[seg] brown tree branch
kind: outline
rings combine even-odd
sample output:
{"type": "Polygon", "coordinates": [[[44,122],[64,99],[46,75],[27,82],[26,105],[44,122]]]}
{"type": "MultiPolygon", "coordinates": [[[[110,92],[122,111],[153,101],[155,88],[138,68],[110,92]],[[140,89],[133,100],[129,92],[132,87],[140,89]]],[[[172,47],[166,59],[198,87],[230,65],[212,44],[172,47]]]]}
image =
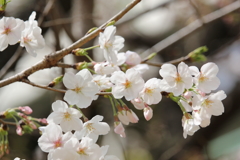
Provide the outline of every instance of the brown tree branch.
{"type": "Polygon", "coordinates": [[[0,87],[2,87],[18,81],[22,81],[22,79],[26,78],[30,75],[35,72],[46,68],[50,68],[56,65],[56,63],[60,60],[65,56],[71,52],[72,50],[80,47],[97,36],[100,32],[104,30],[107,25],[108,24],[112,21],[117,21],[120,19],[136,5],[140,2],[142,1],[140,0],[134,0],[125,7],[127,8],[125,8],[97,29],[90,33],[86,35],[68,47],[56,52],[51,54],[47,56],[42,60],[33,66],[13,76],[8,78],[1,81],[0,82],[0,87]]]}

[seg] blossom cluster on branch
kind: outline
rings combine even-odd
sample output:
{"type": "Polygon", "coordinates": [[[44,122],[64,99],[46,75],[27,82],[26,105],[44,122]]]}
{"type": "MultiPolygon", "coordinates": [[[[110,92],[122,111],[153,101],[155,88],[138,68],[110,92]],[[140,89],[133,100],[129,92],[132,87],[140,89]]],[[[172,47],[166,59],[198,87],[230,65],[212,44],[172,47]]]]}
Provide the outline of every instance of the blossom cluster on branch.
{"type": "MultiPolygon", "coordinates": [[[[52,107],[53,112],[47,117],[46,121],[32,118],[25,115],[32,113],[28,107],[24,107],[8,110],[1,114],[0,119],[11,118],[16,119],[17,133],[22,136],[25,130],[17,119],[24,122],[24,126],[28,126],[28,130],[39,128],[41,135],[38,141],[39,146],[43,152],[48,152],[48,160],[78,160],[82,159],[87,160],[119,160],[116,156],[110,155],[106,155],[108,150],[109,146],[100,146],[96,143],[99,136],[108,134],[110,130],[110,126],[105,122],[103,122],[103,116],[97,115],[90,120],[83,114],[82,109],[89,107],[93,101],[98,99],[99,96],[104,95],[111,103],[114,122],[114,132],[118,134],[122,137],[126,137],[124,126],[130,123],[138,123],[139,119],[132,108],[127,106],[124,102],[125,100],[131,102],[136,109],[143,110],[144,117],[148,122],[153,116],[153,110],[151,105],[156,105],[161,101],[163,96],[171,99],[178,104],[183,114],[182,122],[184,139],[189,135],[193,135],[199,128],[208,126],[212,115],[217,116],[221,115],[224,111],[222,100],[226,98],[224,91],[219,91],[215,93],[210,93],[219,87],[220,83],[219,79],[217,78],[218,68],[216,64],[211,62],[204,64],[200,70],[194,66],[189,66],[183,62],[179,62],[178,66],[168,63],[162,65],[159,71],[160,78],[153,77],[145,82],[142,76],[145,72],[149,70],[149,66],[145,62],[155,56],[149,56],[148,60],[143,60],[138,53],[132,51],[122,52],[118,53],[124,47],[124,38],[116,35],[116,27],[110,24],[99,36],[99,44],[95,46],[87,48],[77,48],[71,52],[77,56],[86,56],[90,62],[81,62],[75,69],[81,70],[76,74],[69,72],[65,73],[61,78],[57,78],[57,83],[63,83],[67,89],[63,98],[64,101],[60,100],[53,102],[52,107]],[[96,48],[101,48],[105,62],[96,62],[89,57],[87,51],[96,48]],[[44,123],[48,124],[40,128],[38,123],[44,123]]],[[[19,41],[21,46],[25,46],[27,51],[32,55],[36,57],[36,50],[44,47],[44,40],[41,34],[41,30],[35,20],[36,13],[34,11],[27,22],[18,19],[3,17],[0,21],[0,49],[1,51],[7,48],[8,44],[13,45],[19,41]]],[[[7,131],[6,127],[2,126],[0,132],[5,136],[7,131]]],[[[6,146],[2,152],[9,152],[6,146]]],[[[3,120],[1,124],[8,125],[3,120]]],[[[52,83],[50,87],[57,85],[52,83]]],[[[4,141],[7,138],[3,137],[4,141]]]]}

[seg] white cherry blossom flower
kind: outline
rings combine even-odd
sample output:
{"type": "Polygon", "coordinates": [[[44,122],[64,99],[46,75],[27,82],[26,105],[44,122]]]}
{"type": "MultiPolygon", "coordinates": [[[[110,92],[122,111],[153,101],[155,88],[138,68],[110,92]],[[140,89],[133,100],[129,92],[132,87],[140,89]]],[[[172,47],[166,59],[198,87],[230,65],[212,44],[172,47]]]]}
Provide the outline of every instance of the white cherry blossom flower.
{"type": "Polygon", "coordinates": [[[94,75],[93,77],[93,81],[98,85],[101,91],[103,90],[110,89],[112,87],[112,83],[110,82],[110,78],[105,75],[101,76],[103,75],[94,75]]]}
{"type": "Polygon", "coordinates": [[[74,135],[79,139],[82,139],[82,137],[87,137],[91,138],[95,143],[97,140],[99,135],[106,135],[110,130],[110,129],[109,125],[105,122],[100,122],[103,120],[103,116],[97,115],[90,120],[84,123],[83,128],[81,131],[76,131],[74,135]]]}
{"type": "Polygon", "coordinates": [[[144,102],[148,104],[149,105],[156,104],[160,102],[162,98],[161,91],[159,86],[161,85],[161,80],[156,78],[152,78],[148,80],[145,84],[143,89],[140,93],[140,95],[144,102]]]}
{"type": "Polygon", "coordinates": [[[62,134],[62,130],[60,126],[53,123],[51,124],[50,124],[44,129],[44,133],[42,135],[38,140],[39,147],[45,152],[50,152],[60,147],[63,147],[66,142],[70,139],[71,139],[73,135],[72,134],[71,132],[68,132],[64,134],[62,134]]]}
{"type": "Polygon", "coordinates": [[[29,20],[25,22],[25,29],[22,31],[20,43],[21,46],[26,48],[27,52],[33,56],[36,57],[37,53],[36,51],[40,49],[44,48],[45,44],[45,41],[42,35],[41,34],[42,31],[40,27],[39,28],[36,20],[34,20],[37,12],[32,12],[32,13],[29,18],[29,20]]]}
{"type": "Polygon", "coordinates": [[[127,51],[125,55],[126,55],[126,64],[134,66],[140,64],[141,62],[141,56],[140,58],[139,54],[135,53],[137,52],[127,51]]]}
{"type": "Polygon", "coordinates": [[[146,72],[148,69],[149,71],[149,65],[147,64],[138,64],[133,67],[131,68],[136,70],[141,74],[142,74],[146,72]]]}
{"type": "Polygon", "coordinates": [[[16,19],[12,17],[2,17],[4,18],[0,19],[0,51],[2,51],[8,47],[8,44],[13,45],[17,43],[19,41],[21,37],[21,33],[24,29],[25,26],[23,21],[19,19],[16,19]]]}
{"type": "Polygon", "coordinates": [[[195,125],[194,121],[195,120],[191,118],[187,115],[184,115],[182,119],[183,133],[183,137],[186,138],[187,138],[187,135],[193,135],[196,131],[200,129],[201,128],[197,125],[195,125]]]}
{"type": "Polygon", "coordinates": [[[75,130],[81,131],[80,130],[82,129],[83,125],[82,121],[79,119],[83,116],[82,115],[78,110],[73,108],[69,108],[67,104],[65,102],[58,100],[52,104],[52,106],[53,112],[49,115],[47,119],[48,123],[51,123],[60,124],[61,127],[64,132],[75,130]]]}
{"type": "Polygon", "coordinates": [[[202,99],[196,103],[196,108],[200,108],[202,110],[207,110],[205,111],[211,115],[217,116],[221,115],[224,111],[224,107],[222,103],[222,100],[226,98],[226,94],[221,90],[216,93],[212,93],[208,96],[202,97],[202,99]]]}
{"type": "Polygon", "coordinates": [[[114,84],[112,88],[112,93],[115,98],[118,99],[122,98],[124,95],[127,101],[128,99],[128,101],[138,97],[139,93],[143,88],[144,84],[144,81],[141,76],[136,70],[132,69],[128,69],[125,73],[121,71],[117,71],[113,73],[110,79],[113,84],[114,84]]]}
{"type": "Polygon", "coordinates": [[[214,90],[218,88],[220,84],[220,80],[216,76],[218,72],[218,66],[214,63],[210,62],[205,64],[201,67],[200,73],[197,67],[193,66],[189,67],[189,68],[191,71],[192,75],[194,75],[194,82],[196,86],[196,88],[202,91],[202,92],[209,93],[212,91],[210,90],[214,90]]]}
{"type": "Polygon", "coordinates": [[[119,67],[117,65],[107,62],[103,62],[105,63],[98,63],[94,65],[94,70],[97,74],[102,75],[109,75],[116,71],[120,71],[119,67]]]}
{"type": "Polygon", "coordinates": [[[184,90],[187,89],[191,88],[193,84],[193,80],[188,67],[184,62],[181,62],[178,66],[178,68],[171,64],[164,64],[161,68],[159,72],[161,76],[162,76],[164,80],[169,86],[171,92],[176,96],[178,96],[183,93],[184,90]]]}
{"type": "Polygon", "coordinates": [[[92,75],[91,74],[87,69],[84,69],[80,71],[75,75],[72,73],[65,73],[63,80],[64,85],[69,89],[65,94],[64,99],[65,100],[71,105],[76,105],[80,108],[85,108],[89,106],[94,99],[97,92],[98,93],[99,92],[99,88],[96,83],[92,81],[93,79],[92,75]]]}
{"type": "Polygon", "coordinates": [[[116,27],[114,26],[107,26],[103,33],[101,31],[99,38],[99,40],[100,48],[103,49],[104,57],[106,60],[107,61],[110,63],[116,64],[117,62],[117,54],[120,49],[123,48],[124,44],[124,40],[125,39],[120,36],[115,36],[116,31],[116,27]]]}

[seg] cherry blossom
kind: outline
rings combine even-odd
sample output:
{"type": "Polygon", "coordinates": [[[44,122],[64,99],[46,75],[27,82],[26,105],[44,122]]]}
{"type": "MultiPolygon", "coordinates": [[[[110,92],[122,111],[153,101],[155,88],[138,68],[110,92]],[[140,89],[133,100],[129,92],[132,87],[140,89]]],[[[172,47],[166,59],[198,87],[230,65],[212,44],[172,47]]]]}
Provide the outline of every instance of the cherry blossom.
{"type": "Polygon", "coordinates": [[[63,147],[66,142],[70,139],[71,139],[73,135],[72,134],[71,132],[68,132],[64,134],[62,134],[62,130],[60,126],[53,123],[51,124],[50,124],[44,128],[44,131],[42,135],[38,140],[39,147],[45,152],[50,152],[54,150],[59,147],[63,147]]]}
{"type": "Polygon", "coordinates": [[[168,90],[174,94],[176,96],[178,96],[183,93],[184,89],[188,89],[192,87],[193,83],[193,80],[188,67],[184,62],[181,62],[178,66],[178,68],[171,64],[164,64],[161,68],[159,72],[160,74],[163,78],[165,82],[165,84],[169,85],[169,89],[168,90]]]}
{"type": "Polygon", "coordinates": [[[191,117],[190,119],[188,112],[187,114],[183,116],[182,120],[183,132],[183,137],[186,138],[187,138],[187,135],[193,135],[196,131],[200,129],[201,128],[197,125],[195,125],[194,121],[191,117]]]}
{"type": "Polygon", "coordinates": [[[110,82],[110,78],[105,75],[101,76],[103,75],[94,75],[93,77],[93,81],[98,85],[101,91],[103,90],[110,89],[112,87],[112,83],[110,82]]]}
{"type": "Polygon", "coordinates": [[[89,106],[94,98],[95,98],[95,94],[99,92],[99,88],[96,83],[92,81],[93,79],[92,75],[91,74],[87,69],[84,69],[80,71],[75,75],[72,73],[65,73],[63,80],[64,85],[69,89],[65,94],[64,99],[65,100],[71,105],[76,105],[80,108],[85,108],[89,106]]]}
{"type": "Polygon", "coordinates": [[[124,44],[124,40],[125,39],[120,36],[115,36],[116,31],[116,27],[114,26],[107,26],[103,33],[101,32],[99,36],[99,40],[100,48],[103,49],[104,58],[110,63],[116,64],[117,62],[117,54],[120,49],[123,48],[124,44]]]}
{"type": "Polygon", "coordinates": [[[150,79],[146,82],[142,91],[140,93],[141,98],[142,96],[143,101],[149,105],[156,104],[160,102],[162,98],[161,91],[159,86],[161,85],[161,80],[156,78],[151,78],[153,79],[150,79]]]}
{"type": "Polygon", "coordinates": [[[82,137],[90,137],[95,143],[97,140],[99,135],[106,135],[110,130],[110,129],[109,125],[105,122],[100,122],[103,120],[103,116],[97,115],[95,116],[90,120],[84,123],[83,128],[81,131],[76,131],[74,135],[79,139],[82,139],[82,137]]]}
{"type": "Polygon", "coordinates": [[[127,101],[128,99],[128,101],[138,97],[139,92],[143,89],[144,83],[144,81],[141,76],[136,70],[132,69],[128,69],[125,73],[121,71],[117,71],[113,73],[110,79],[110,81],[114,84],[112,88],[112,93],[115,98],[118,99],[122,98],[124,95],[127,101]]]}
{"type": "Polygon", "coordinates": [[[82,121],[79,119],[82,117],[81,113],[77,110],[73,108],[69,108],[67,104],[65,102],[58,100],[52,104],[52,106],[53,112],[49,115],[47,119],[48,123],[51,123],[60,124],[61,127],[64,132],[75,130],[81,131],[80,130],[82,129],[83,125],[82,121]]]}
{"type": "Polygon", "coordinates": [[[12,17],[4,17],[0,19],[0,51],[2,51],[8,47],[8,44],[13,45],[17,43],[20,40],[21,36],[21,32],[24,30],[25,26],[23,21],[19,19],[16,19],[12,17]]]}
{"type": "Polygon", "coordinates": [[[140,58],[139,54],[135,53],[137,52],[128,51],[125,53],[126,57],[126,64],[134,66],[140,64],[141,62],[141,56],[140,58]]]}
{"type": "Polygon", "coordinates": [[[21,46],[26,48],[27,52],[33,56],[36,57],[37,53],[36,51],[43,48],[45,45],[45,41],[42,35],[41,34],[42,31],[40,27],[39,28],[36,20],[34,20],[36,16],[36,12],[32,12],[32,13],[29,18],[29,20],[25,22],[25,29],[22,31],[21,36],[20,44],[21,46]]]}
{"type": "Polygon", "coordinates": [[[189,68],[191,71],[192,75],[194,75],[194,82],[196,86],[197,89],[202,91],[206,93],[210,93],[212,89],[213,90],[214,90],[218,88],[220,84],[220,80],[216,76],[218,72],[218,66],[214,63],[210,62],[205,64],[201,67],[200,73],[197,67],[193,66],[189,67],[189,68]]]}

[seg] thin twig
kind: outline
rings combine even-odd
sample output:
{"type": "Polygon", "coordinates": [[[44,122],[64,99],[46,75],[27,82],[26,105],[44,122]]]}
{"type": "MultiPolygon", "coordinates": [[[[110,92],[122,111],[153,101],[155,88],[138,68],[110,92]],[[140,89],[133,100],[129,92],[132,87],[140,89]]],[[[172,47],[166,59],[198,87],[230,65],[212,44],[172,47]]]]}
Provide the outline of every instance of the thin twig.
{"type": "Polygon", "coordinates": [[[13,125],[16,126],[16,123],[12,122],[10,122],[4,121],[0,119],[0,123],[9,125],[13,125]]]}
{"type": "Polygon", "coordinates": [[[140,2],[142,1],[140,0],[134,0],[121,11],[97,29],[90,33],[86,35],[82,38],[68,47],[56,52],[51,54],[47,56],[42,60],[36,64],[29,68],[13,76],[8,78],[1,81],[0,82],[0,87],[2,87],[18,81],[20,81],[24,78],[28,77],[30,75],[35,72],[46,68],[50,68],[56,65],[56,63],[60,60],[65,56],[69,54],[72,50],[80,47],[97,36],[101,31],[103,31],[108,24],[113,21],[117,21],[120,19],[136,5],[140,2]]]}
{"type": "Polygon", "coordinates": [[[22,79],[22,82],[26,83],[35,87],[41,88],[44,89],[53,91],[57,92],[64,93],[67,91],[65,90],[52,88],[47,86],[39,85],[32,82],[27,79],[22,79]]]}
{"type": "Polygon", "coordinates": [[[39,26],[41,26],[41,23],[42,25],[44,19],[46,15],[48,15],[49,12],[52,8],[55,1],[56,0],[48,0],[48,2],[43,11],[41,16],[40,16],[38,20],[39,26]]]}
{"type": "Polygon", "coordinates": [[[160,67],[164,64],[168,63],[176,65],[177,64],[181,62],[185,62],[190,60],[190,58],[189,53],[187,56],[183,57],[170,61],[163,63],[156,63],[145,61],[141,63],[147,64],[151,66],[160,67]]]}
{"type": "MultiPolygon", "coordinates": [[[[41,88],[44,89],[53,91],[61,93],[66,93],[66,90],[52,88],[50,87],[37,84],[36,84],[32,82],[27,79],[22,79],[22,82],[26,83],[35,87],[41,88]]],[[[109,92],[100,92],[95,95],[102,95],[102,96],[106,95],[110,95],[113,93],[109,92]]]]}
{"type": "MultiPolygon", "coordinates": [[[[186,37],[191,35],[194,32],[200,29],[203,25],[203,23],[198,19],[187,26],[174,33],[168,37],[154,45],[154,46],[144,52],[144,54],[149,54],[155,52],[159,52],[170,46],[186,37]]],[[[239,9],[240,7],[240,1],[236,1],[220,9],[202,17],[202,18],[205,23],[206,24],[210,23],[226,15],[239,9]]]]}
{"type": "Polygon", "coordinates": [[[19,46],[14,54],[7,62],[0,71],[0,79],[6,74],[9,69],[18,59],[22,54],[23,50],[23,48],[19,46]]]}
{"type": "Polygon", "coordinates": [[[201,21],[204,26],[205,22],[204,19],[203,19],[201,14],[197,7],[194,3],[193,0],[189,0],[190,5],[193,7],[196,13],[197,18],[200,20],[201,20],[201,21]]]}

